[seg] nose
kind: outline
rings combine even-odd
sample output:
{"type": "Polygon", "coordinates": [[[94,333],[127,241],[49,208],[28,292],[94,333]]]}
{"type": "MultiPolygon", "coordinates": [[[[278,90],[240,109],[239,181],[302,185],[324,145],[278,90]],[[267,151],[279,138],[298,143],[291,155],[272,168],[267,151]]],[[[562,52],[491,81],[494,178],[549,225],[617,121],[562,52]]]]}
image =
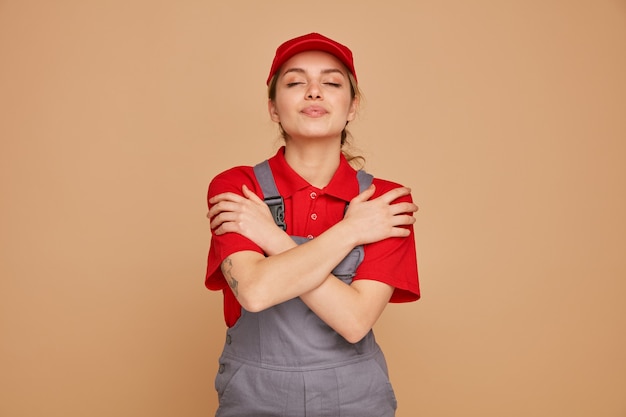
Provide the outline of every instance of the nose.
{"type": "Polygon", "coordinates": [[[314,81],[310,82],[306,91],[306,99],[313,100],[320,99],[322,98],[322,94],[320,86],[318,82],[314,81]]]}

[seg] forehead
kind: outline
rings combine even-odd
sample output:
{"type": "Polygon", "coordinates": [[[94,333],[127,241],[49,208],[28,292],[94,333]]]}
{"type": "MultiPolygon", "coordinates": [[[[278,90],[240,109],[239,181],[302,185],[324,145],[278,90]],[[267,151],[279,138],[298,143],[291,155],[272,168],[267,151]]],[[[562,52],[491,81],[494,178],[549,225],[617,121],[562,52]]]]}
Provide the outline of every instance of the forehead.
{"type": "Polygon", "coordinates": [[[290,69],[297,68],[305,71],[314,73],[330,69],[338,69],[343,75],[347,75],[347,69],[341,61],[333,55],[322,51],[307,51],[296,54],[284,63],[281,70],[281,74],[283,74],[290,69]]]}

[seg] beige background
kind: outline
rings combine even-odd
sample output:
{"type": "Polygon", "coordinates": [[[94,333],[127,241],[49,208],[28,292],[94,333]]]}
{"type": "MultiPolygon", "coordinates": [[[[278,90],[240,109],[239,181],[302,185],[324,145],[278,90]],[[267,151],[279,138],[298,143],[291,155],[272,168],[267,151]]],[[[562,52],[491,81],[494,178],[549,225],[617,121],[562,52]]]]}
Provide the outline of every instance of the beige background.
{"type": "Polygon", "coordinates": [[[237,164],[253,164],[272,154],[278,145],[276,130],[266,115],[264,82],[276,45],[290,37],[317,30],[349,45],[355,53],[357,72],[367,100],[352,131],[372,173],[410,185],[421,208],[415,228],[423,297],[417,304],[389,306],[375,329],[387,355],[400,404],[398,417],[515,416],[626,416],[626,4],[623,0],[467,1],[248,1],[0,1],[0,159],[2,211],[0,218],[0,417],[79,416],[211,416],[217,404],[212,384],[224,332],[220,296],[202,288],[209,233],[204,215],[206,184],[221,170],[237,164]]]}

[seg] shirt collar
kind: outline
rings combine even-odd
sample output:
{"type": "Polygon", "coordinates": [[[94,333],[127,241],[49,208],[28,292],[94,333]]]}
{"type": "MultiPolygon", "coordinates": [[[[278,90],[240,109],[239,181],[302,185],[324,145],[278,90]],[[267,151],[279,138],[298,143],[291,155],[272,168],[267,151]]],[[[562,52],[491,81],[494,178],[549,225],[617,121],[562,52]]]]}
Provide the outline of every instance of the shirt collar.
{"type": "MultiPolygon", "coordinates": [[[[290,197],[298,191],[312,186],[296,172],[285,160],[284,153],[285,148],[283,145],[274,156],[268,160],[276,181],[279,191],[283,197],[290,197]]],[[[322,189],[323,192],[348,202],[358,194],[359,187],[355,169],[351,167],[343,154],[341,154],[339,166],[328,185],[322,189]]]]}

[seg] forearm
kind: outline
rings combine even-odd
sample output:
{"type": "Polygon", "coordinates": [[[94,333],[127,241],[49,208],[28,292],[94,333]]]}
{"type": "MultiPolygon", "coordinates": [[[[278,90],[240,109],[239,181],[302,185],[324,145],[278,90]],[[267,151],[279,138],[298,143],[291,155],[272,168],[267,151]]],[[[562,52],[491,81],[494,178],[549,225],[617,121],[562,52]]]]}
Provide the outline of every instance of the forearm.
{"type": "Polygon", "coordinates": [[[259,311],[303,294],[317,287],[327,279],[334,268],[356,245],[354,238],[350,236],[349,229],[343,222],[339,222],[318,237],[298,246],[284,233],[269,246],[263,248],[269,256],[265,257],[239,254],[234,254],[222,263],[229,268],[223,268],[224,275],[231,285],[236,285],[237,289],[235,294],[244,308],[250,311],[259,311]]]}
{"type": "MultiPolygon", "coordinates": [[[[372,281],[363,281],[357,282],[353,285],[348,285],[330,273],[322,284],[305,293],[300,295],[301,300],[327,324],[351,343],[355,343],[364,337],[373,326],[382,312],[393,292],[393,288],[388,285],[372,281]]],[[[284,233],[284,238],[275,237],[272,247],[268,247],[266,251],[269,256],[276,255],[297,246],[295,242],[284,233]]]]}
{"type": "Polygon", "coordinates": [[[393,292],[392,286],[374,280],[360,280],[348,285],[331,275],[318,287],[300,296],[301,300],[327,324],[351,343],[356,343],[366,335],[381,315],[393,292]]]}
{"type": "MultiPolygon", "coordinates": [[[[236,252],[222,262],[222,271],[240,302],[248,311],[259,311],[311,291],[332,278],[331,272],[354,247],[383,240],[392,237],[408,237],[411,231],[406,227],[414,222],[413,214],[418,207],[408,201],[395,203],[396,199],[408,195],[409,189],[402,187],[393,189],[370,201],[376,187],[372,186],[352,199],[343,219],[314,239],[298,246],[282,231],[275,226],[263,201],[243,186],[243,196],[232,193],[219,194],[209,200],[212,205],[208,214],[214,234],[239,233],[256,243],[268,256],[249,251],[236,252]]],[[[328,306],[332,309],[342,301],[338,300],[328,306]]]]}

